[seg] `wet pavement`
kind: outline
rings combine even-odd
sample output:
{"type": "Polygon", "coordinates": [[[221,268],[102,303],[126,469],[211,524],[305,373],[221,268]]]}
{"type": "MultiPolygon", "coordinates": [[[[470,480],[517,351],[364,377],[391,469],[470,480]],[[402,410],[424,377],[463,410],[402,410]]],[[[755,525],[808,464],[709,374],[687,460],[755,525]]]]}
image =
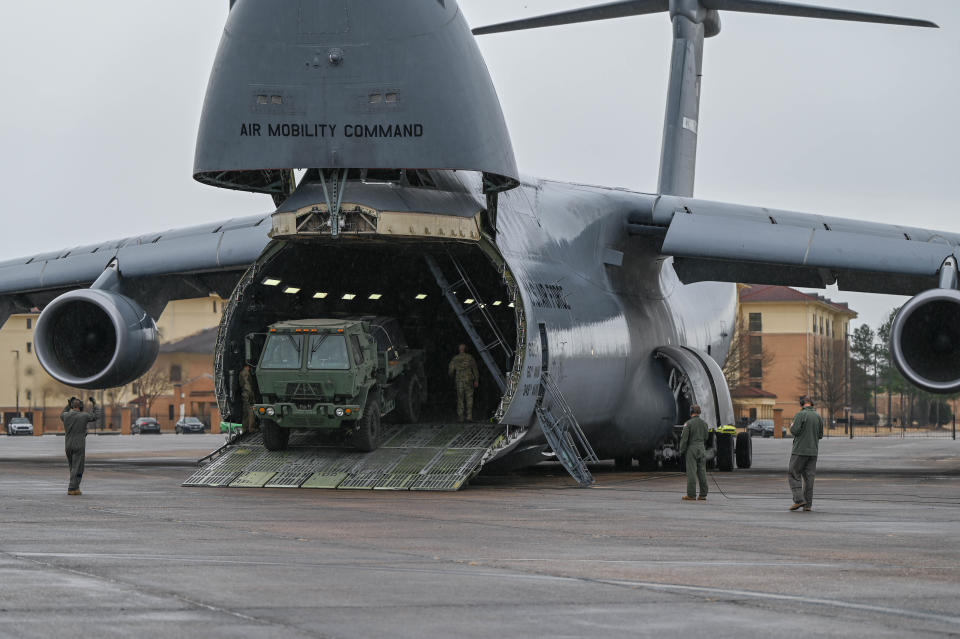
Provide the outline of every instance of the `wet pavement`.
{"type": "Polygon", "coordinates": [[[713,474],[707,502],[681,503],[685,482],[678,473],[613,473],[612,464],[594,467],[597,486],[581,490],[556,466],[544,466],[507,476],[482,477],[460,493],[189,488],[179,486],[195,467],[192,461],[220,445],[222,436],[90,437],[82,497],[67,497],[62,437],[0,439],[0,637],[47,637],[65,632],[100,636],[317,637],[562,637],[707,635],[711,637],[827,636],[888,637],[960,635],[960,444],[948,439],[825,439],[813,513],[786,512],[790,501],[784,473],[790,442],[756,439],[753,470],[713,474]]]}

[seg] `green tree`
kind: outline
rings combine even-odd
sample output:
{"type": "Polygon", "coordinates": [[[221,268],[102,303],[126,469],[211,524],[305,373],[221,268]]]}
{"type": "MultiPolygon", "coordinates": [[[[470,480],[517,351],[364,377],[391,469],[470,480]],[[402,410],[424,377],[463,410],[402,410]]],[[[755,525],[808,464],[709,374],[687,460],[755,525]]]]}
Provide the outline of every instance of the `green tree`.
{"type": "Polygon", "coordinates": [[[850,338],[850,356],[851,360],[850,375],[850,393],[851,405],[856,409],[862,410],[865,415],[874,412],[873,399],[876,390],[875,386],[876,356],[876,335],[868,325],[864,324],[853,331],[850,338]]]}
{"type": "MultiPolygon", "coordinates": [[[[899,306],[891,311],[887,319],[879,328],[877,332],[878,342],[876,346],[877,351],[876,355],[877,365],[878,392],[887,393],[886,425],[892,425],[892,399],[894,394],[900,394],[902,399],[903,394],[908,392],[912,387],[899,372],[893,361],[890,343],[892,324],[899,310],[899,306]]],[[[903,418],[903,404],[901,400],[901,417],[903,418]]]]}

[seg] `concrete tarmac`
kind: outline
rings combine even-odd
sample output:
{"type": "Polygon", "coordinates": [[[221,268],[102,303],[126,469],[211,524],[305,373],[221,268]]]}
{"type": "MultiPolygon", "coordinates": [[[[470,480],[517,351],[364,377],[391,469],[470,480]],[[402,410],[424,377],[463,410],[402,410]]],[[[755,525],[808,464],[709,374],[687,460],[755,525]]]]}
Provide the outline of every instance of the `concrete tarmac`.
{"type": "Polygon", "coordinates": [[[681,502],[686,480],[677,473],[613,473],[612,464],[596,466],[597,486],[581,490],[554,464],[500,477],[482,477],[460,493],[181,488],[196,458],[221,444],[222,436],[90,437],[82,497],[67,497],[62,437],[0,439],[0,637],[96,636],[101,637],[598,637],[602,636],[817,637],[891,637],[960,635],[960,443],[945,439],[824,439],[813,513],[791,512],[785,473],[790,441],[755,440],[755,464],[752,470],[713,474],[707,502],[681,502]]]}

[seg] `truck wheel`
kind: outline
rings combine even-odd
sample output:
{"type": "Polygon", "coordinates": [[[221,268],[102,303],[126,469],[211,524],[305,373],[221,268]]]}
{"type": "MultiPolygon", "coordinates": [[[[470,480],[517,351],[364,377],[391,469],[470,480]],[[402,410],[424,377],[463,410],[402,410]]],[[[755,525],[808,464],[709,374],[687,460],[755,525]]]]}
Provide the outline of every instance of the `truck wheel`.
{"type": "Polygon", "coordinates": [[[749,433],[738,433],[736,439],[736,466],[740,469],[749,469],[752,465],[752,440],[749,433]]]}
{"type": "Polygon", "coordinates": [[[358,449],[365,452],[369,452],[377,449],[380,443],[381,431],[381,418],[379,405],[373,398],[373,392],[367,403],[363,417],[357,421],[357,429],[353,439],[355,444],[358,449]]]}
{"type": "Polygon", "coordinates": [[[414,374],[405,382],[397,398],[397,403],[401,419],[406,423],[415,423],[419,422],[424,392],[423,383],[419,375],[414,374]]]}
{"type": "Polygon", "coordinates": [[[281,451],[286,449],[289,439],[290,433],[289,429],[280,427],[275,421],[268,419],[261,419],[261,429],[264,445],[268,451],[281,451]]]}
{"type": "Polygon", "coordinates": [[[717,436],[717,468],[722,472],[731,472],[734,468],[734,439],[732,435],[722,434],[717,436]]]}

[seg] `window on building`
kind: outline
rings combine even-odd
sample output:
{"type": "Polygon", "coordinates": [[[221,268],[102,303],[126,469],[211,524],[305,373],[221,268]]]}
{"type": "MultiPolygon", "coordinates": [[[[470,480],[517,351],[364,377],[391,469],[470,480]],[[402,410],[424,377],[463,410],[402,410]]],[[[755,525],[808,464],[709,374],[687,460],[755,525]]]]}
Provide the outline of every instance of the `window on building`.
{"type": "Polygon", "coordinates": [[[823,335],[824,333],[824,317],[820,315],[820,334],[823,335]]]}
{"type": "Polygon", "coordinates": [[[32,327],[32,318],[27,318],[26,321],[26,327],[29,331],[32,327]]]}
{"type": "Polygon", "coordinates": [[[750,355],[758,356],[762,354],[762,336],[755,336],[751,335],[749,339],[749,351],[750,355]]]}
{"type": "Polygon", "coordinates": [[[828,321],[826,327],[826,334],[829,338],[831,335],[832,327],[833,323],[832,321],[828,321]]]}
{"type": "Polygon", "coordinates": [[[762,313],[749,313],[749,330],[752,332],[762,332],[762,313]]]}
{"type": "Polygon", "coordinates": [[[762,362],[759,360],[751,360],[749,367],[749,376],[753,378],[759,378],[763,376],[762,367],[762,362]]]}
{"type": "Polygon", "coordinates": [[[817,332],[817,325],[818,327],[817,320],[817,316],[815,313],[813,316],[813,324],[812,331],[815,335],[817,332]]]}
{"type": "Polygon", "coordinates": [[[213,300],[212,303],[213,312],[215,315],[218,311],[218,304],[216,300],[213,300]]]}
{"type": "Polygon", "coordinates": [[[174,408],[173,404],[172,404],[168,406],[168,419],[173,421],[174,417],[174,408]]]}
{"type": "Polygon", "coordinates": [[[757,418],[757,409],[755,408],[750,408],[749,411],[749,419],[754,422],[757,418]]]}
{"type": "Polygon", "coordinates": [[[27,391],[26,389],[26,400],[29,401],[27,402],[32,401],[32,391],[28,389],[27,391]]]}
{"type": "Polygon", "coordinates": [[[26,351],[27,353],[31,353],[32,351],[32,344],[31,342],[27,342],[26,345],[26,351]]]}
{"type": "Polygon", "coordinates": [[[172,382],[180,382],[182,379],[182,370],[180,365],[171,365],[169,373],[169,380],[172,382]]]}
{"type": "Polygon", "coordinates": [[[750,387],[758,389],[762,389],[762,382],[756,381],[750,383],[750,387]]]}

